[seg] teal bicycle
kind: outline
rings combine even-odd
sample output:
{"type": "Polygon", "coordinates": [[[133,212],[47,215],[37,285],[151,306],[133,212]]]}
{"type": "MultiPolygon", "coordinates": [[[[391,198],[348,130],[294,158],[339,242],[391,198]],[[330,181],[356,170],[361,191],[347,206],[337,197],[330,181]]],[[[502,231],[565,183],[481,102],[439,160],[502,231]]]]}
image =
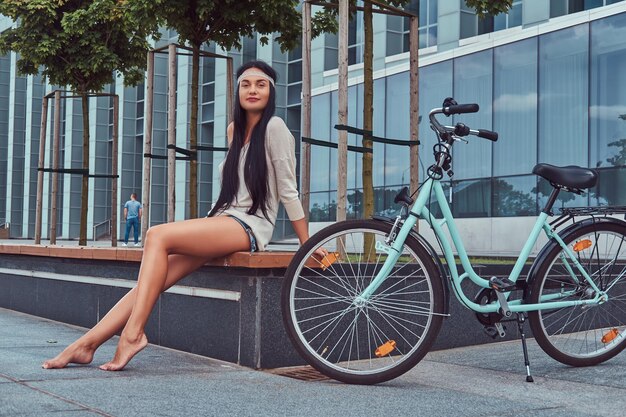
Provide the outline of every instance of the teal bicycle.
{"type": "Polygon", "coordinates": [[[593,170],[574,166],[560,167],[539,163],[532,171],[550,182],[553,189],[508,277],[481,278],[473,269],[456,226],[440,181],[447,172],[451,177],[452,145],[471,134],[496,142],[498,133],[485,130],[473,130],[461,123],[451,126],[443,126],[435,116],[478,112],[477,104],[458,104],[449,97],[442,107],[430,111],[429,122],[438,139],[434,149],[435,163],[431,166],[414,202],[406,187],[394,199],[403,206],[398,218],[375,217],[371,219],[338,222],[316,233],[296,253],[286,272],[282,290],[282,312],[287,333],[299,353],[309,364],[328,377],[348,383],[375,384],[395,378],[411,369],[426,355],[436,338],[448,310],[450,288],[459,301],[474,313],[491,336],[505,336],[504,321],[516,321],[522,341],[527,381],[532,382],[523,325],[527,320],[537,343],[553,359],[572,366],[591,366],[610,359],[626,348],[626,222],[610,215],[626,212],[625,207],[590,207],[561,209],[562,214],[551,219],[553,206],[560,192],[582,193],[596,184],[597,174],[593,170]],[[415,228],[418,219],[424,219],[437,237],[445,262],[415,228]],[[524,278],[520,274],[542,232],[549,238],[524,278]],[[480,288],[474,297],[466,296],[460,284],[469,279],[480,288]],[[429,209],[431,202],[438,203],[442,217],[437,219],[429,209]],[[315,252],[320,248],[329,254],[321,259],[315,252]],[[453,244],[462,268],[456,268],[453,244]]]}

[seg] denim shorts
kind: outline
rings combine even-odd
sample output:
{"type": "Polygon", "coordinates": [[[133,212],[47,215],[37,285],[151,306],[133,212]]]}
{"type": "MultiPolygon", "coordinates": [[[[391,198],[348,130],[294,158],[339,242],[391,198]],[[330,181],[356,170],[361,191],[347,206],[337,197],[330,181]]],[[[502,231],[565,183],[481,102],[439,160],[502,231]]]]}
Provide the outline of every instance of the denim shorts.
{"type": "Polygon", "coordinates": [[[243,228],[248,235],[249,236],[250,244],[250,251],[251,253],[259,251],[258,250],[258,249],[255,236],[254,235],[251,228],[243,221],[235,216],[231,215],[226,215],[229,217],[233,219],[239,223],[243,228]]]}

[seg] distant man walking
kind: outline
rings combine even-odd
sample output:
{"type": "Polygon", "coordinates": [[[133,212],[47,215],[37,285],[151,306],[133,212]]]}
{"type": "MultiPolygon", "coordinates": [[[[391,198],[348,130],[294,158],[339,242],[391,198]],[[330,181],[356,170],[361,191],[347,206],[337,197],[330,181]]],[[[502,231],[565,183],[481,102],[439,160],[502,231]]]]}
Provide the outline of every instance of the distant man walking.
{"type": "Polygon", "coordinates": [[[142,214],[142,207],[141,203],[137,201],[137,196],[135,192],[130,195],[130,200],[127,201],[124,206],[124,217],[126,221],[125,237],[124,242],[121,246],[127,246],[131,227],[134,229],[134,240],[135,246],[140,246],[138,238],[139,238],[139,234],[140,222],[142,214]]]}

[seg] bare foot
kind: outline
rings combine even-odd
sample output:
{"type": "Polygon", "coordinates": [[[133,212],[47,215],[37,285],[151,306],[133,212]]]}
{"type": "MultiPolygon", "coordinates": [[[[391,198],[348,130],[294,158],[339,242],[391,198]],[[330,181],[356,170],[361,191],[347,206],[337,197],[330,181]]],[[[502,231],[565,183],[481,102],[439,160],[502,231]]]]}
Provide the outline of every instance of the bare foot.
{"type": "Polygon", "coordinates": [[[123,334],[120,338],[113,360],[102,365],[98,368],[108,371],[121,371],[134,356],[147,346],[148,342],[146,335],[143,332],[139,337],[134,340],[129,340],[123,334]]]}
{"type": "Polygon", "coordinates": [[[95,349],[81,345],[75,342],[70,345],[54,358],[46,361],[42,364],[42,368],[47,369],[57,369],[66,367],[69,363],[84,364],[88,364],[92,361],[95,349]]]}

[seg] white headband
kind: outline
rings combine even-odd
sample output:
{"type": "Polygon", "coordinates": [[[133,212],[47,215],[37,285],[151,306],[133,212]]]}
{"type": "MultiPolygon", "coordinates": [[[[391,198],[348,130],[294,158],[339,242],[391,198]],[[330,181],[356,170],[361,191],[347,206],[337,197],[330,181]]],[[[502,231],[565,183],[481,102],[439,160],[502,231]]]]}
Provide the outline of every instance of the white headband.
{"type": "Polygon", "coordinates": [[[269,81],[272,85],[273,86],[275,86],[274,81],[272,78],[263,72],[254,68],[250,68],[240,75],[237,80],[237,84],[239,85],[241,81],[245,78],[249,76],[255,76],[263,78],[269,81]]]}

